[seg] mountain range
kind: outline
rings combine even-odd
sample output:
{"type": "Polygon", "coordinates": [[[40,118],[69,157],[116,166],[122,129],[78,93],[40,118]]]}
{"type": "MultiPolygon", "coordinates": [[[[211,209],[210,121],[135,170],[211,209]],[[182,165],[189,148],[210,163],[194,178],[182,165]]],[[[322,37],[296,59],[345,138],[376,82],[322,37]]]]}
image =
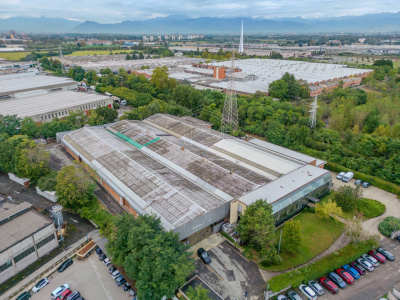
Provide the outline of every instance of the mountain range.
{"type": "Polygon", "coordinates": [[[308,19],[299,17],[267,19],[257,18],[224,18],[208,17],[192,18],[184,16],[172,16],[133,21],[124,21],[120,23],[104,24],[92,21],[81,22],[60,18],[50,18],[14,17],[0,20],[0,32],[6,32],[10,30],[28,33],[88,33],[149,34],[172,34],[178,32],[182,34],[188,33],[197,34],[237,34],[240,29],[241,21],[243,20],[246,34],[255,33],[343,33],[366,32],[400,32],[400,12],[395,13],[385,13],[369,14],[358,16],[350,16],[308,19]]]}

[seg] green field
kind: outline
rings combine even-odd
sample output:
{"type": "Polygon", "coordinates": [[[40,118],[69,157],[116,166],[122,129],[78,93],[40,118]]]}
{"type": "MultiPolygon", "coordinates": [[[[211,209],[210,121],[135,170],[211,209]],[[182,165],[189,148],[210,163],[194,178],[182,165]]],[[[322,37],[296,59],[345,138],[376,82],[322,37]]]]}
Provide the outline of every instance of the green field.
{"type": "MultiPolygon", "coordinates": [[[[341,234],[344,230],[344,224],[337,222],[330,218],[325,220],[319,219],[315,213],[307,212],[302,212],[294,219],[299,221],[301,226],[301,233],[302,239],[300,249],[295,256],[282,250],[280,254],[283,260],[282,264],[270,266],[264,269],[270,271],[281,271],[289,269],[305,263],[330,247],[333,243],[341,234]]],[[[284,227],[280,227],[276,232],[277,241],[279,241],[280,232],[284,227]]]]}
{"type": "MultiPolygon", "coordinates": [[[[108,55],[110,54],[110,50],[90,50],[86,51],[76,51],[68,55],[64,55],[67,56],[78,56],[97,55],[108,55]]],[[[129,53],[133,51],[131,50],[113,50],[111,51],[113,54],[122,53],[129,53]]]]}
{"type": "Polygon", "coordinates": [[[400,67],[400,60],[396,60],[398,61],[393,61],[393,63],[394,67],[400,67]]]}
{"type": "Polygon", "coordinates": [[[31,53],[32,52],[5,52],[7,53],[0,52],[0,58],[5,58],[6,60],[17,61],[31,53]]]}

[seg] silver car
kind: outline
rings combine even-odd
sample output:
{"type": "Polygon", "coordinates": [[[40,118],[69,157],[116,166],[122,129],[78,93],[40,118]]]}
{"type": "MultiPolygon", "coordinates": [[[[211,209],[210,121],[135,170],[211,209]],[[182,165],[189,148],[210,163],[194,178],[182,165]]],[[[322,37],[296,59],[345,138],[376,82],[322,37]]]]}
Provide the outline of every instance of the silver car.
{"type": "Polygon", "coordinates": [[[362,258],[363,258],[368,261],[375,267],[377,267],[379,264],[377,260],[375,258],[368,254],[364,254],[363,256],[362,254],[362,258]]]}
{"type": "Polygon", "coordinates": [[[366,269],[371,272],[375,269],[374,268],[372,264],[367,260],[363,258],[358,258],[356,261],[366,269]]]}
{"type": "Polygon", "coordinates": [[[308,284],[309,287],[314,290],[315,293],[319,296],[320,296],[324,294],[324,290],[321,285],[317,282],[313,280],[311,281],[309,281],[308,284]]]}

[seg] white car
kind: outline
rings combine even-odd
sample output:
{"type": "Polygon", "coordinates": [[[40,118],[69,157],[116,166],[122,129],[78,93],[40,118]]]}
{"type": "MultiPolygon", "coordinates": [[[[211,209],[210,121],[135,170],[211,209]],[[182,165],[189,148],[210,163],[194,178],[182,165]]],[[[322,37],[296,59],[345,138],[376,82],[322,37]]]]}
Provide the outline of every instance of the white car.
{"type": "Polygon", "coordinates": [[[310,300],[316,300],[317,298],[317,296],[315,292],[308,286],[304,284],[302,284],[297,288],[299,289],[301,293],[303,293],[306,298],[310,300]]]}
{"type": "Polygon", "coordinates": [[[112,273],[112,278],[115,279],[119,276],[121,275],[119,271],[117,270],[112,273]]]}
{"type": "Polygon", "coordinates": [[[52,299],[57,299],[58,296],[61,295],[61,294],[64,290],[69,289],[69,285],[68,284],[64,284],[60,286],[54,290],[51,294],[52,299]]]}
{"type": "Polygon", "coordinates": [[[340,172],[336,177],[337,179],[342,180],[343,176],[347,173],[344,172],[340,172]]]}
{"type": "Polygon", "coordinates": [[[111,262],[109,258],[105,258],[103,261],[103,263],[107,266],[111,264],[111,262]]]}
{"type": "Polygon", "coordinates": [[[377,260],[375,258],[368,254],[364,254],[363,256],[362,254],[362,258],[363,258],[368,261],[375,267],[377,267],[379,264],[377,260]]]}
{"type": "Polygon", "coordinates": [[[367,260],[361,257],[362,258],[358,258],[356,261],[366,269],[370,272],[374,271],[374,266],[367,260]]]}
{"type": "Polygon", "coordinates": [[[49,280],[46,278],[41,279],[32,289],[32,292],[35,293],[37,293],[38,292],[48,284],[49,284],[49,280]]]}

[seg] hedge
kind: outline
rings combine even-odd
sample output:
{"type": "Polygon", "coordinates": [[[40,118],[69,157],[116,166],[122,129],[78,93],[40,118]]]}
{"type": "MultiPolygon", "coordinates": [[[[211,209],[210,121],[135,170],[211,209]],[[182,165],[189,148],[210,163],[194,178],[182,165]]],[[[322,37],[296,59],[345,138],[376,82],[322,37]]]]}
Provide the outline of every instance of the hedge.
{"type": "Polygon", "coordinates": [[[378,228],[381,234],[382,234],[387,237],[390,237],[391,233],[395,230],[400,230],[400,219],[396,218],[391,216],[386,218],[379,224],[378,228]]]}
{"type": "Polygon", "coordinates": [[[325,163],[325,169],[336,172],[349,171],[353,172],[354,173],[354,177],[370,183],[375,186],[381,189],[386,191],[400,196],[400,186],[397,185],[381,179],[375,176],[369,175],[352,170],[338,164],[330,162],[325,163]]]}
{"type": "Polygon", "coordinates": [[[268,283],[270,285],[270,289],[274,292],[278,292],[288,287],[289,286],[296,287],[303,283],[306,283],[311,280],[319,278],[340,267],[353,261],[378,245],[376,240],[371,239],[366,241],[355,244],[353,243],[348,245],[333,253],[328,255],[320,260],[307,266],[273,277],[268,283]]]}
{"type": "Polygon", "coordinates": [[[359,212],[363,213],[365,217],[370,218],[374,218],[381,215],[385,212],[386,208],[386,206],[382,203],[376,200],[364,198],[360,199],[358,199],[357,202],[359,212]]]}

